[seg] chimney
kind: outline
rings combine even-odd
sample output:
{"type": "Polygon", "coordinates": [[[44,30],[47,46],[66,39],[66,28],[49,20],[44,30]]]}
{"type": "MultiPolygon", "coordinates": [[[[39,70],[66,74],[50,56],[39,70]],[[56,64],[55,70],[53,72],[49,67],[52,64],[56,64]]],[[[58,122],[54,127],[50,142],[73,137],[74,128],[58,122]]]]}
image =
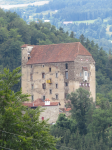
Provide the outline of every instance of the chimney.
{"type": "Polygon", "coordinates": [[[45,99],[45,105],[50,105],[50,101],[47,97],[47,99],[45,99]]]}

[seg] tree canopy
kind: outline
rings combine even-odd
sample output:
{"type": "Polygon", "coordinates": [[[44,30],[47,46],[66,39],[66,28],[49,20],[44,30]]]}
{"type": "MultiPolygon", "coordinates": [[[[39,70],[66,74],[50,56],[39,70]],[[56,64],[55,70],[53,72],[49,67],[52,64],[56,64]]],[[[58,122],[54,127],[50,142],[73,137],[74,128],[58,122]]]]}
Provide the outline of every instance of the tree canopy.
{"type": "Polygon", "coordinates": [[[55,145],[56,141],[57,141],[54,137],[50,135],[49,128],[49,123],[48,125],[46,121],[41,121],[39,120],[39,116],[41,112],[42,111],[40,107],[33,109],[25,107],[22,103],[26,101],[28,101],[28,95],[22,94],[22,91],[14,92],[14,91],[10,89],[16,84],[17,84],[21,77],[20,68],[17,68],[11,72],[10,73],[9,69],[4,69],[4,70],[3,74],[0,74],[0,123],[0,150],[2,147],[10,149],[26,150],[35,150],[39,149],[44,150],[56,150],[55,145]]]}
{"type": "Polygon", "coordinates": [[[101,102],[98,109],[95,108],[95,104],[92,101],[90,97],[89,98],[90,94],[89,92],[84,90],[84,89],[79,88],[76,92],[69,94],[68,98],[71,100],[71,117],[67,118],[64,114],[60,114],[60,115],[56,123],[56,124],[51,127],[51,134],[56,137],[61,137],[61,141],[57,141],[57,148],[58,150],[62,150],[66,147],[67,150],[71,149],[84,150],[91,150],[89,149],[96,150],[100,150],[98,149],[104,150],[106,149],[111,150],[112,148],[111,140],[112,134],[111,130],[112,128],[112,117],[111,115],[112,111],[112,107],[108,100],[105,100],[101,98],[101,102]]]}

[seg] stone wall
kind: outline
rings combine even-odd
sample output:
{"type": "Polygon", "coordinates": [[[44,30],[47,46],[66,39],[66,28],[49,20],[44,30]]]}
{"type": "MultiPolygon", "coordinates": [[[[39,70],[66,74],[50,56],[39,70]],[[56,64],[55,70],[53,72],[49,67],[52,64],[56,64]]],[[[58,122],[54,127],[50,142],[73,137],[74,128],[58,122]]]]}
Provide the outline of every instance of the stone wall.
{"type": "Polygon", "coordinates": [[[56,123],[57,119],[58,119],[59,111],[59,106],[46,106],[41,108],[44,109],[43,112],[40,113],[40,116],[39,118],[41,121],[44,116],[44,120],[50,119],[48,121],[48,123],[56,123]]]}
{"type": "MultiPolygon", "coordinates": [[[[50,99],[51,102],[57,101],[60,102],[60,108],[64,108],[65,106],[65,100],[66,102],[65,94],[73,92],[80,87],[81,87],[91,92],[91,97],[92,95],[94,102],[95,100],[95,95],[96,91],[95,86],[95,63],[92,57],[90,56],[83,56],[79,55],[74,61],[75,62],[68,62],[50,63],[40,64],[26,65],[27,61],[28,61],[27,56],[26,58],[28,52],[28,48],[24,48],[22,51],[22,81],[21,79],[22,85],[22,89],[23,93],[27,93],[33,96],[34,100],[38,99],[39,98],[43,99],[43,95],[46,98],[50,99]],[[87,67],[89,75],[88,80],[87,82],[83,81],[83,71],[82,67],[87,67]],[[68,71],[68,79],[65,78],[65,71],[68,71]],[[44,82],[46,85],[46,89],[44,89],[43,90],[42,85],[44,82]],[[45,82],[50,79],[51,79],[51,84],[45,82]],[[42,73],[45,73],[45,78],[42,78],[42,73]],[[68,65],[68,69],[65,68],[65,64],[67,63],[68,65]],[[68,86],[65,86],[65,82],[69,83],[68,84],[68,86]],[[56,77],[56,73],[58,73],[58,77],[56,77]],[[88,82],[90,86],[86,86],[88,82]],[[56,84],[58,84],[58,88],[56,88],[56,84]],[[83,83],[83,86],[80,86],[81,83],[83,83]],[[49,68],[51,68],[51,72],[50,73],[49,68]],[[52,90],[52,92],[50,95],[50,90],[52,90]],[[58,95],[58,97],[56,100],[56,95],[58,95]],[[32,78],[31,80],[31,76],[32,74],[32,78]],[[32,90],[32,86],[33,84],[33,88],[32,90]]],[[[31,97],[29,97],[30,102],[31,101],[31,97]]]]}
{"type": "MultiPolygon", "coordinates": [[[[93,58],[91,57],[93,56],[77,56],[77,57],[74,62],[75,70],[74,68],[75,77],[75,81],[81,86],[79,87],[85,88],[83,89],[87,90],[91,92],[91,97],[93,97],[93,101],[95,101],[96,97],[96,84],[95,69],[95,62],[93,58]],[[88,71],[88,76],[89,74],[88,78],[88,81],[84,81],[83,78],[83,67],[87,67],[88,71]],[[79,84],[81,84],[82,82],[83,86],[81,85],[79,84]]],[[[75,89],[79,88],[78,87],[78,86],[76,87],[75,85],[75,89]]]]}

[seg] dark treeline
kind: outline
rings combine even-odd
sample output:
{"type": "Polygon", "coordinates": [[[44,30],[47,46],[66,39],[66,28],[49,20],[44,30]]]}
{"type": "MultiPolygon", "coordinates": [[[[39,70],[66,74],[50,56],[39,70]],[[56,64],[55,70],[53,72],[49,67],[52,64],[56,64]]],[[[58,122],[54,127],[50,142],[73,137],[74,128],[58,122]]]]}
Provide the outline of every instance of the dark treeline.
{"type": "Polygon", "coordinates": [[[96,109],[94,103],[93,103],[91,98],[89,98],[89,92],[85,90],[80,88],[75,93],[71,93],[68,97],[69,100],[71,100],[71,109],[72,107],[71,113],[71,117],[70,115],[68,119],[64,114],[60,114],[60,115],[55,125],[51,126],[51,134],[56,137],[60,137],[61,139],[57,144],[57,149],[60,150],[71,150],[69,149],[77,150],[111,150],[112,148],[112,107],[108,100],[101,99],[100,104],[99,103],[100,108],[96,109]]]}

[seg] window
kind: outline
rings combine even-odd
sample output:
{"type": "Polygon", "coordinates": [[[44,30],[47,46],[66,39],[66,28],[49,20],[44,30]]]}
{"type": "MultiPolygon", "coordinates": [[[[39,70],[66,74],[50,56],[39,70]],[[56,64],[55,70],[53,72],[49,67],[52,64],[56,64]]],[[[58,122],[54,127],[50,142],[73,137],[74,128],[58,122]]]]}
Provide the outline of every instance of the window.
{"type": "Polygon", "coordinates": [[[42,120],[44,120],[44,117],[42,117],[42,120]]]}
{"type": "Polygon", "coordinates": [[[84,83],[81,83],[82,88],[84,85],[84,83]]]}
{"type": "Polygon", "coordinates": [[[56,84],[56,88],[58,88],[58,84],[56,84]]]}
{"type": "Polygon", "coordinates": [[[66,62],[65,67],[65,69],[68,69],[68,64],[66,62]]]}
{"type": "Polygon", "coordinates": [[[85,76],[87,76],[87,71],[85,71],[85,76]]]}
{"type": "Polygon", "coordinates": [[[58,94],[56,94],[56,99],[58,99],[58,94]]]}
{"type": "Polygon", "coordinates": [[[86,81],[88,80],[88,71],[84,71],[84,78],[83,76],[85,82],[86,81]]]}
{"type": "Polygon", "coordinates": [[[58,78],[58,73],[56,73],[56,78],[58,78]]]}
{"type": "Polygon", "coordinates": [[[45,96],[43,96],[43,100],[45,100],[45,96]]]}
{"type": "Polygon", "coordinates": [[[82,73],[80,73],[80,78],[82,75],[82,73]]]}
{"type": "Polygon", "coordinates": [[[44,67],[44,65],[41,66],[44,67]]]}
{"type": "Polygon", "coordinates": [[[90,85],[91,84],[87,83],[87,87],[90,87],[90,85]]]}
{"type": "Polygon", "coordinates": [[[52,90],[50,88],[49,93],[50,94],[52,94],[52,90]]]}
{"type": "Polygon", "coordinates": [[[89,74],[88,72],[88,76],[89,78],[89,74]]]}
{"type": "Polygon", "coordinates": [[[30,80],[33,80],[33,74],[30,74],[30,80]]]}
{"type": "Polygon", "coordinates": [[[68,71],[65,71],[65,78],[68,79],[68,71]]]}
{"type": "Polygon", "coordinates": [[[51,68],[49,68],[49,72],[51,72],[51,68]]]}
{"type": "Polygon", "coordinates": [[[32,64],[31,67],[32,69],[32,64]]]}
{"type": "Polygon", "coordinates": [[[67,97],[68,93],[65,93],[65,99],[67,99],[67,97]]]}
{"type": "Polygon", "coordinates": [[[45,73],[42,73],[42,78],[45,78],[45,73]]]}
{"type": "Polygon", "coordinates": [[[34,96],[32,94],[31,99],[31,101],[34,101],[34,96]]]}
{"type": "Polygon", "coordinates": [[[34,89],[34,85],[32,83],[31,85],[31,89],[34,89]]]}
{"type": "Polygon", "coordinates": [[[42,89],[46,89],[46,83],[43,83],[42,85],[42,89]]]}
{"type": "Polygon", "coordinates": [[[68,82],[65,82],[65,86],[68,86],[68,82]]]}

